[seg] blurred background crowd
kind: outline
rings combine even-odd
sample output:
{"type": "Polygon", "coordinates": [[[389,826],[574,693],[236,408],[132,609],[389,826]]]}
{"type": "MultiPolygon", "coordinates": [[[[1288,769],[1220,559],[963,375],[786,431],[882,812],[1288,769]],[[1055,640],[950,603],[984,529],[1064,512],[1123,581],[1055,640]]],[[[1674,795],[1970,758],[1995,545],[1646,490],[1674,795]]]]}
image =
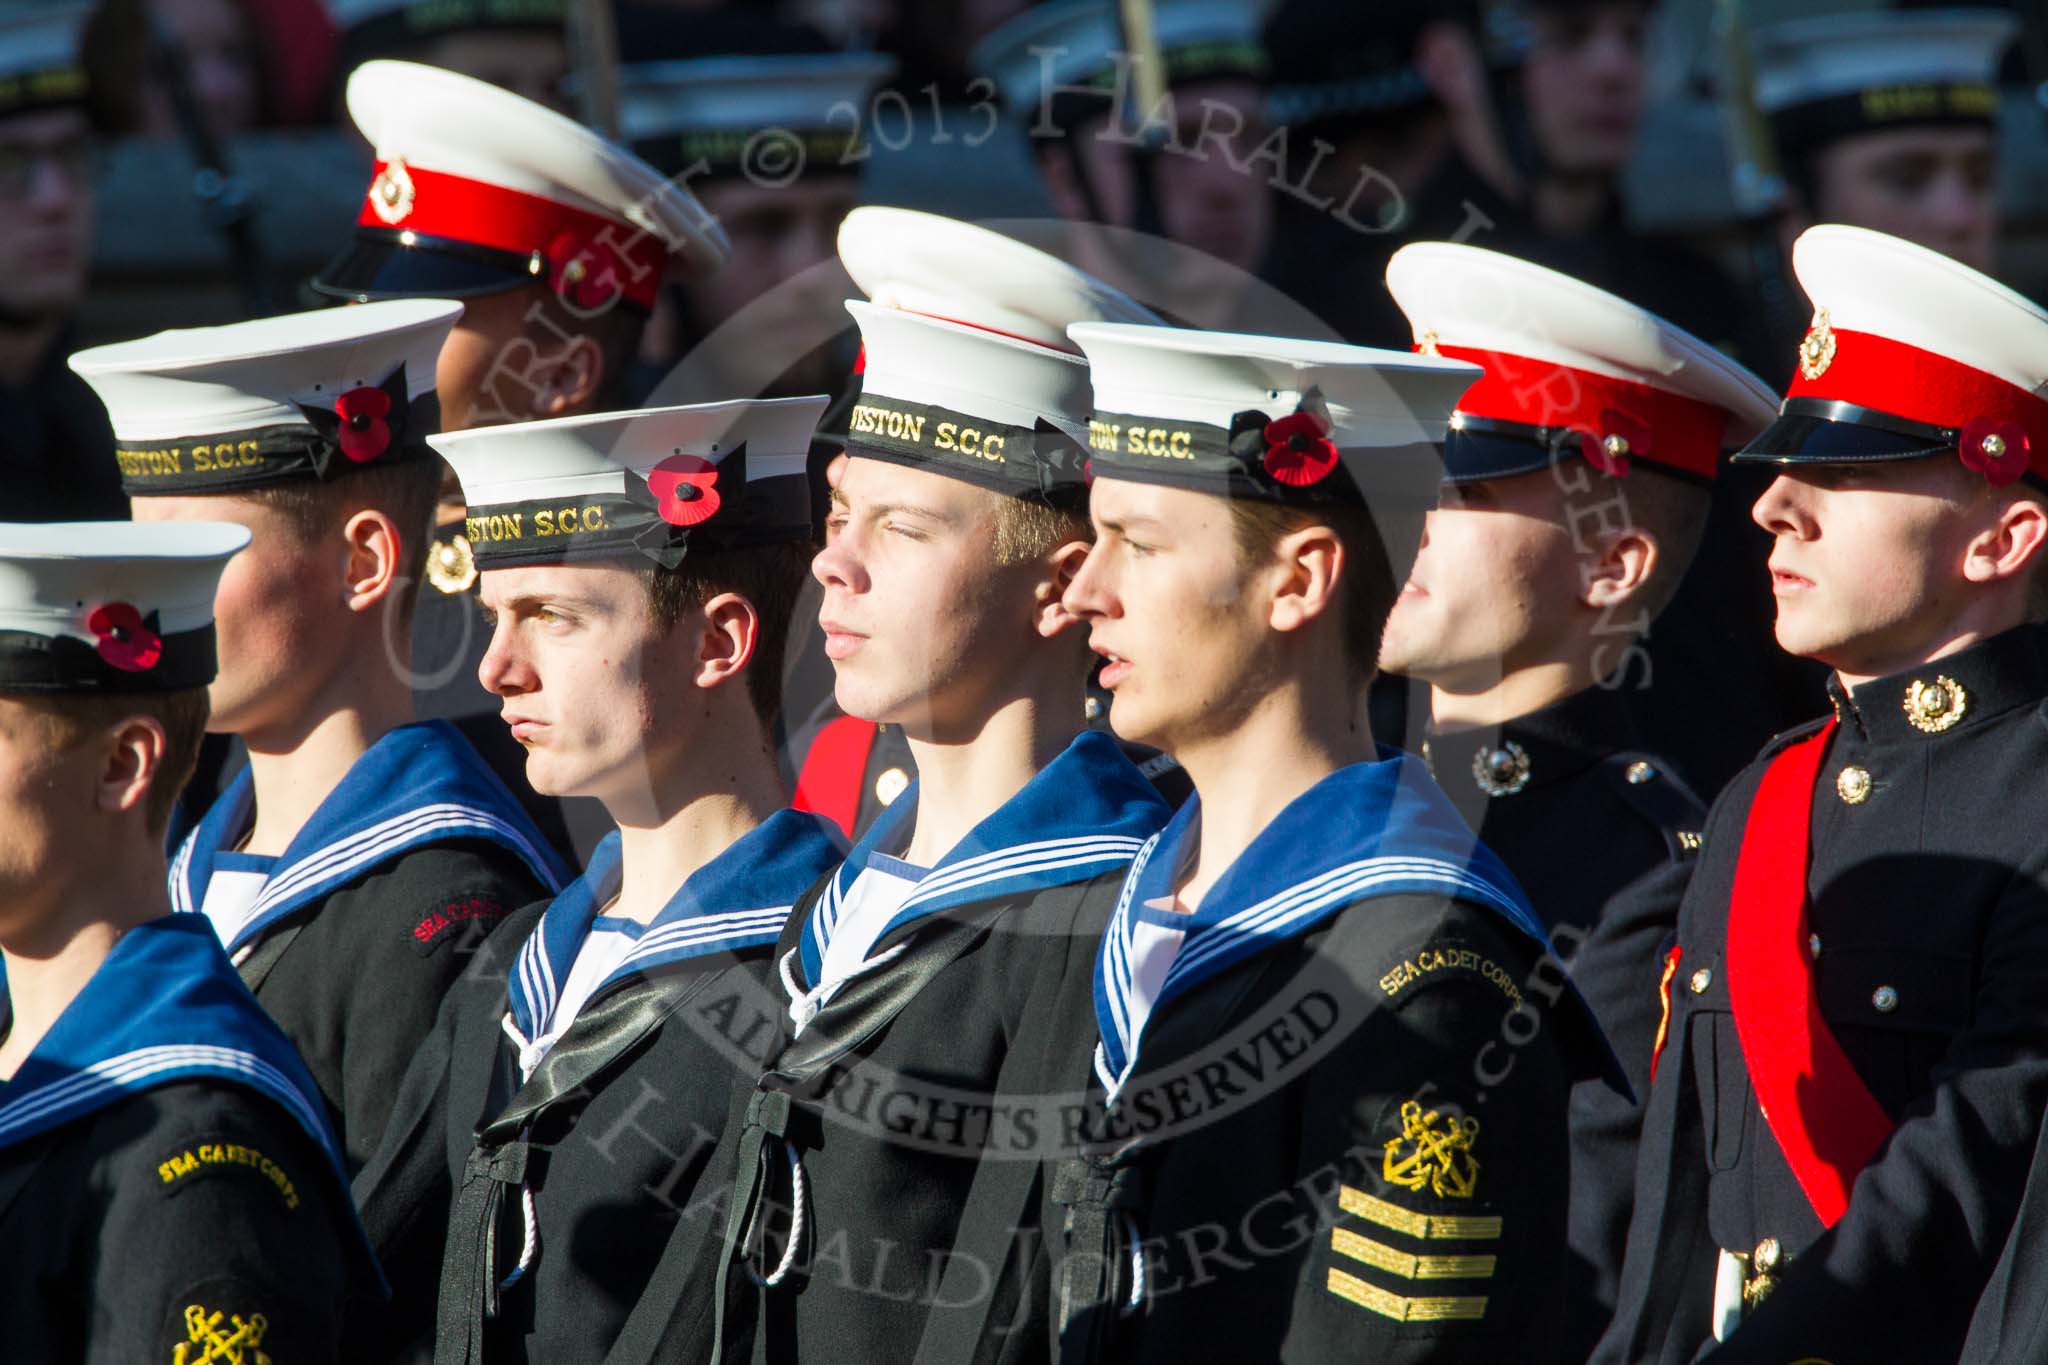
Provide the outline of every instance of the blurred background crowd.
{"type": "MultiPolygon", "coordinates": [[[[1486,0],[1283,0],[1163,4],[1158,23],[1208,26],[1210,67],[1175,73],[1172,146],[1137,174],[1138,157],[1104,130],[1125,114],[1100,101],[1063,114],[1040,86],[1069,71],[1032,51],[1119,47],[1124,35],[1021,0],[644,0],[607,7],[579,0],[99,0],[83,29],[92,124],[41,141],[6,131],[0,166],[0,310],[64,314],[74,345],[306,306],[301,283],[347,240],[371,152],[354,134],[340,95],[348,71],[380,55],[440,64],[548,102],[632,141],[647,76],[664,63],[742,53],[873,52],[869,85],[833,117],[861,139],[824,169],[691,184],[736,239],[735,266],[685,295],[643,345],[655,366],[764,289],[831,258],[834,219],[857,202],[896,204],[978,219],[1087,220],[1151,230],[1261,284],[1190,279],[1174,292],[1192,323],[1258,325],[1293,301],[1345,339],[1404,347],[1411,341],[1379,283],[1379,264],[1402,240],[1449,236],[1525,255],[1613,289],[1693,330],[1776,380],[1807,320],[1783,265],[1783,245],[1809,220],[1855,221],[1935,246],[2038,297],[2048,288],[2048,28],[2040,6],[1929,11],[1913,49],[1982,46],[1999,94],[1982,125],[1932,118],[1901,146],[1875,146],[1772,115],[1786,84],[1829,79],[1822,66],[1867,67],[1874,86],[1901,39],[1843,0],[1486,0]]],[[[0,389],[28,384],[33,356],[0,356],[0,389]]]]}

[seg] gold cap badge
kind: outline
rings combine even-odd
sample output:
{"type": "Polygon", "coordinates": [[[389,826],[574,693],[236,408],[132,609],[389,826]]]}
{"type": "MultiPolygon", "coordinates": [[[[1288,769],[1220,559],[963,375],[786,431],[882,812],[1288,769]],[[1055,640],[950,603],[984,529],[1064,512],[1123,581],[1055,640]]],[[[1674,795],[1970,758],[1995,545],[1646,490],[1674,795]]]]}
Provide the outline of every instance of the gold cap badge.
{"type": "Polygon", "coordinates": [[[1829,369],[1836,354],[1837,343],[1831,324],[1828,310],[1823,306],[1816,313],[1810,328],[1799,347],[1799,365],[1802,376],[1808,380],[1818,379],[1829,369]]]}
{"type": "Polygon", "coordinates": [[[373,211],[381,221],[393,225],[400,223],[411,214],[416,198],[415,186],[403,162],[394,160],[386,164],[372,183],[368,198],[373,211]]]}

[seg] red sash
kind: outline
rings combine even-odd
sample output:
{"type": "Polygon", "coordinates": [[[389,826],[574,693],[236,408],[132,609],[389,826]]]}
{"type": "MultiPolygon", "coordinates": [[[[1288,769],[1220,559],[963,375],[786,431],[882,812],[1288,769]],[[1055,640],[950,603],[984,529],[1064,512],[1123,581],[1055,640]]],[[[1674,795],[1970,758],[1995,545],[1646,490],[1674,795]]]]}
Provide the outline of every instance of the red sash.
{"type": "Polygon", "coordinates": [[[868,757],[878,732],[875,723],[842,716],[819,729],[808,749],[798,776],[792,806],[796,810],[816,813],[834,822],[851,839],[857,819],[868,757]]]}
{"type": "Polygon", "coordinates": [[[1831,721],[1820,732],[1782,751],[1766,770],[1747,819],[1734,883],[1727,939],[1728,986],[1743,1057],[1763,1115],[1822,1225],[1832,1227],[1846,1211],[1851,1184],[1896,1126],[1865,1085],[1821,1016],[1808,948],[1807,881],[1812,803],[1817,779],[1835,724],[1831,721]]]}

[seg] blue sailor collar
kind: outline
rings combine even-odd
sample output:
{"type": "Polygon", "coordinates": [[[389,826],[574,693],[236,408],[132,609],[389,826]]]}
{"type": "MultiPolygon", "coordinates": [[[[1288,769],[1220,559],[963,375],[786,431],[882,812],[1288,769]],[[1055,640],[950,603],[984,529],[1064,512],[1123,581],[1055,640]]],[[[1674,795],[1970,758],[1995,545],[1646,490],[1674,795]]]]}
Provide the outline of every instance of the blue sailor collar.
{"type": "MultiPolygon", "coordinates": [[[[501,845],[520,858],[550,891],[560,888],[571,873],[508,790],[454,726],[437,720],[398,727],[377,740],[351,767],[272,866],[269,880],[242,920],[224,940],[229,953],[236,952],[276,922],[396,856],[426,845],[458,839],[482,839],[501,845]]],[[[235,860],[223,857],[246,832],[253,817],[253,779],[246,767],[220,796],[173,856],[168,881],[174,911],[199,912],[215,869],[235,860]]]]}
{"type": "MultiPolygon", "coordinates": [[[[1414,892],[1449,895],[1490,908],[1536,943],[1547,946],[1548,939],[1512,874],[1466,825],[1418,758],[1383,748],[1381,761],[1349,766],[1327,776],[1285,807],[1218,878],[1195,912],[1174,918],[1185,935],[1147,1018],[1156,1017],[1167,1002],[1279,942],[1305,934],[1346,906],[1362,899],[1414,892]]],[[[1099,946],[1095,964],[1094,999],[1100,1040],[1095,1055],[1096,1072],[1113,1099],[1135,1069],[1140,1042],[1130,1029],[1134,935],[1142,905],[1173,894],[1179,874],[1194,850],[1200,819],[1199,796],[1190,798],[1167,827],[1145,845],[1125,877],[1114,916],[1099,946]]]]}
{"type": "MultiPolygon", "coordinates": [[[[1110,735],[1087,730],[937,862],[877,938],[878,943],[909,923],[964,905],[1086,880],[1128,863],[1168,818],[1171,811],[1110,735]]],[[[807,982],[820,982],[825,952],[846,897],[872,857],[900,849],[908,839],[918,803],[920,783],[914,783],[874,821],[813,905],[799,944],[807,982]]]]}
{"type": "Polygon", "coordinates": [[[247,991],[205,921],[172,914],[128,930],[9,1081],[0,1082],[0,1149],[10,1146],[88,1114],[129,1094],[196,1076],[233,1082],[255,1090],[282,1106],[341,1170],[339,1151],[327,1123],[319,1090],[293,1047],[247,991]]]}
{"type": "MultiPolygon", "coordinates": [[[[833,867],[842,854],[829,824],[815,815],[785,809],[775,814],[692,873],[590,998],[594,999],[624,977],[694,958],[775,944],[795,901],[833,867]]],[[[621,879],[621,838],[615,830],[598,843],[585,872],[554,899],[515,959],[508,983],[510,1014],[523,1037],[530,1041],[550,1032],[560,992],[598,913],[617,893],[621,879]]]]}

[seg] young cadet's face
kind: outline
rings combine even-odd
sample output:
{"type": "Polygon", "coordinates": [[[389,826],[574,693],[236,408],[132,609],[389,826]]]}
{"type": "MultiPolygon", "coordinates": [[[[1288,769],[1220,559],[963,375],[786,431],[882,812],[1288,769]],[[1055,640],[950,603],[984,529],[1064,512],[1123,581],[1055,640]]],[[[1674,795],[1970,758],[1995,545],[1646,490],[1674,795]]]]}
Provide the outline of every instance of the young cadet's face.
{"type": "Polygon", "coordinates": [[[1990,521],[1981,512],[1996,504],[1976,497],[1954,460],[1925,459],[1878,465],[1790,467],[1769,486],[1753,507],[1752,517],[1776,538],[1768,562],[1776,604],[1776,639],[1788,653],[1817,659],[1852,674],[1877,675],[1914,663],[1935,634],[1961,616],[1968,595],[1962,567],[1968,544],[1990,521]]]}
{"type": "Polygon", "coordinates": [[[1002,495],[948,476],[858,457],[848,461],[833,492],[825,545],[813,562],[813,574],[824,587],[818,615],[835,673],[835,700],[846,714],[871,721],[900,724],[920,735],[971,735],[1008,694],[1040,639],[1034,612],[1034,588],[1044,571],[1036,561],[998,566],[992,551],[1002,495]]]}
{"type": "Polygon", "coordinates": [[[1994,139],[1988,128],[1924,126],[1874,132],[1843,139],[1820,152],[1814,162],[1817,221],[1845,223],[1888,233],[1940,251],[1982,272],[1994,269],[1999,224],[1994,139]]]}
{"type": "Polygon", "coordinates": [[[552,796],[591,796],[615,806],[649,790],[654,777],[687,746],[702,708],[692,700],[688,659],[676,643],[694,638],[688,617],[666,632],[659,628],[643,574],[625,565],[597,563],[487,569],[480,577],[480,599],[493,633],[478,674],[481,685],[501,699],[501,716],[526,752],[526,774],[535,791],[552,796]]]}
{"type": "Polygon", "coordinates": [[[350,633],[333,629],[335,618],[346,611],[345,548],[338,534],[331,545],[309,543],[286,513],[241,495],[206,495],[133,498],[130,513],[136,521],[227,521],[247,527],[253,535],[249,547],[229,561],[219,583],[215,603],[218,674],[209,691],[211,732],[247,735],[262,730],[291,727],[314,708],[316,697],[347,667],[350,633]]]}
{"type": "Polygon", "coordinates": [[[1380,651],[1381,669],[1458,690],[1488,687],[1519,667],[1556,653],[1553,647],[1575,612],[1581,562],[1561,518],[1563,493],[1551,469],[1503,478],[1445,485],[1439,506],[1428,514],[1415,564],[1389,616],[1380,651]]]}
{"type": "Polygon", "coordinates": [[[1065,595],[1066,608],[1090,626],[1089,647],[1109,660],[1099,679],[1115,695],[1110,717],[1118,736],[1172,752],[1192,741],[1229,733],[1266,689],[1272,653],[1267,583],[1279,566],[1249,564],[1239,547],[1227,500],[1193,491],[1101,477],[1092,484],[1090,509],[1098,538],[1065,595]]]}

